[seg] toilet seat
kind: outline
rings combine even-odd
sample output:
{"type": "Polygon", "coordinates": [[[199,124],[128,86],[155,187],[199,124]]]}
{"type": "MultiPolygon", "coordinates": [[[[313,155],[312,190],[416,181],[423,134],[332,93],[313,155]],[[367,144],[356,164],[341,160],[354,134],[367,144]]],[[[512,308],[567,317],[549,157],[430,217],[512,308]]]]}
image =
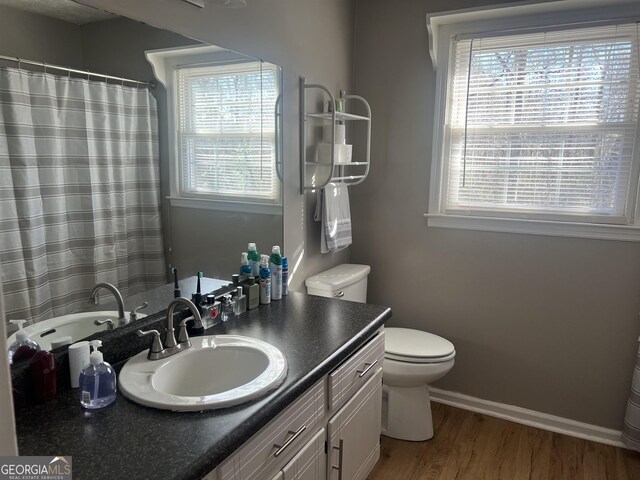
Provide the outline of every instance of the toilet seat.
{"type": "Polygon", "coordinates": [[[401,328],[385,328],[385,358],[401,362],[422,364],[437,363],[442,363],[450,360],[455,357],[455,348],[451,342],[439,336],[426,332],[413,329],[401,328]]]}
{"type": "Polygon", "coordinates": [[[443,363],[454,358],[455,358],[455,351],[450,354],[450,355],[443,357],[424,358],[418,357],[412,357],[396,355],[385,353],[384,358],[404,363],[427,364],[439,363],[443,363]]]}

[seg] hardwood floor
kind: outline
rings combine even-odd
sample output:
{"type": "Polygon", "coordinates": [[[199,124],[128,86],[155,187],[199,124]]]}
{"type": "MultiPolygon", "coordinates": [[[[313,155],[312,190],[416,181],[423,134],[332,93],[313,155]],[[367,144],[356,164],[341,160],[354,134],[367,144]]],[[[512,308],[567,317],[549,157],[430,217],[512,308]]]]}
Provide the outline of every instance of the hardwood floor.
{"type": "Polygon", "coordinates": [[[367,480],[526,480],[640,480],[640,453],[592,442],[531,427],[439,404],[432,403],[435,437],[428,442],[408,442],[382,437],[381,458],[367,480]]]}

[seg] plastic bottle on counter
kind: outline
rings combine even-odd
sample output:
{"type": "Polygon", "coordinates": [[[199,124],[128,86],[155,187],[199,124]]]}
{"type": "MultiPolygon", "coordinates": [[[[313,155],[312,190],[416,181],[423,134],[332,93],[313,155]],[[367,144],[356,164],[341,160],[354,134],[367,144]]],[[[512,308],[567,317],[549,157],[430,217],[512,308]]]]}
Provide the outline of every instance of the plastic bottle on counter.
{"type": "Polygon", "coordinates": [[[256,281],[255,277],[251,276],[243,283],[243,291],[247,298],[247,309],[253,309],[259,306],[260,289],[259,285],[256,281]]]}
{"type": "Polygon", "coordinates": [[[29,366],[33,396],[37,402],[45,402],[51,400],[55,397],[57,390],[57,378],[55,358],[50,352],[41,350],[37,352],[31,359],[29,366]]]}
{"type": "Polygon", "coordinates": [[[94,350],[90,355],[90,364],[82,370],[79,381],[81,397],[80,402],[82,406],[87,409],[99,409],[107,406],[111,404],[116,400],[117,394],[117,383],[115,371],[110,364],[104,361],[103,354],[98,350],[103,343],[99,340],[94,340],[89,343],[94,350]]]}
{"type": "Polygon", "coordinates": [[[250,268],[251,266],[252,275],[257,278],[259,276],[260,264],[260,256],[257,250],[256,243],[248,243],[248,257],[250,268]]]}
{"type": "Polygon", "coordinates": [[[248,252],[242,252],[241,259],[241,263],[239,273],[239,278],[240,282],[244,281],[250,276],[252,276],[252,270],[250,264],[249,266],[248,252]]]}
{"type": "Polygon", "coordinates": [[[79,341],[69,346],[68,351],[70,374],[70,383],[72,388],[78,388],[80,375],[83,369],[90,364],[90,345],[88,341],[79,341]]]}
{"type": "Polygon", "coordinates": [[[272,253],[269,259],[269,266],[272,275],[271,288],[271,300],[280,300],[282,297],[282,257],[280,253],[280,246],[272,246],[272,253]]]}
{"type": "Polygon", "coordinates": [[[260,290],[259,301],[260,299],[260,304],[269,304],[271,301],[271,278],[272,276],[271,271],[269,268],[269,256],[262,254],[260,264],[260,278],[259,282],[260,290]]]}
{"type": "Polygon", "coordinates": [[[288,295],[288,261],[287,257],[282,257],[282,295],[284,296],[288,295]]]}
{"type": "Polygon", "coordinates": [[[8,351],[8,361],[9,365],[15,362],[29,359],[35,356],[36,353],[41,350],[39,344],[28,337],[30,336],[23,330],[23,326],[26,320],[11,320],[9,322],[18,326],[18,330],[16,334],[16,341],[9,346],[8,351]]]}

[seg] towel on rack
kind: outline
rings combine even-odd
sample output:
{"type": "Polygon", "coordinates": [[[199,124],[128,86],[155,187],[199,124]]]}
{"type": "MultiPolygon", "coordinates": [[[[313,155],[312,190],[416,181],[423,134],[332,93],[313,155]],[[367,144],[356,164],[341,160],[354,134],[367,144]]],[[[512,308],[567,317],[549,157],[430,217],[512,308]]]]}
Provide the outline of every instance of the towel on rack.
{"type": "Polygon", "coordinates": [[[351,220],[348,187],[345,183],[330,183],[318,191],[318,198],[314,217],[316,221],[321,221],[321,253],[335,252],[343,249],[352,244],[351,220]]]}

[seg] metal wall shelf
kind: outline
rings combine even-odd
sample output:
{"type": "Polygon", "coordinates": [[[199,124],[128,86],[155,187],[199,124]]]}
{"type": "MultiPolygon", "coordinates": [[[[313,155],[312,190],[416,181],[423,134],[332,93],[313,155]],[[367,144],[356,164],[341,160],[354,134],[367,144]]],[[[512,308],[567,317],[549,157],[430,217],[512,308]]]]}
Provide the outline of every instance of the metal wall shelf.
{"type": "Polygon", "coordinates": [[[369,104],[364,98],[357,95],[348,95],[342,91],[340,98],[344,100],[346,108],[350,101],[356,101],[363,104],[367,112],[367,116],[358,115],[350,113],[333,111],[329,113],[319,112],[308,112],[306,106],[306,94],[308,89],[320,90],[330,99],[331,105],[335,105],[335,98],[329,89],[319,84],[309,84],[304,77],[300,77],[300,146],[301,150],[300,169],[301,173],[300,184],[300,193],[304,195],[305,192],[323,188],[330,182],[337,181],[343,182],[350,186],[359,184],[365,180],[368,175],[370,167],[371,121],[371,110],[369,104]],[[317,120],[333,123],[331,143],[335,145],[335,128],[336,122],[349,121],[365,121],[367,125],[366,152],[366,161],[342,163],[336,162],[335,153],[335,148],[331,148],[330,163],[323,163],[308,161],[306,157],[307,145],[307,136],[306,132],[307,120],[317,120]],[[319,171],[325,169],[329,171],[319,179],[319,171]],[[362,172],[351,174],[354,168],[362,172]]]}

